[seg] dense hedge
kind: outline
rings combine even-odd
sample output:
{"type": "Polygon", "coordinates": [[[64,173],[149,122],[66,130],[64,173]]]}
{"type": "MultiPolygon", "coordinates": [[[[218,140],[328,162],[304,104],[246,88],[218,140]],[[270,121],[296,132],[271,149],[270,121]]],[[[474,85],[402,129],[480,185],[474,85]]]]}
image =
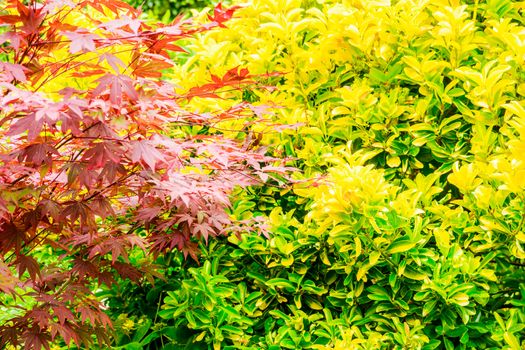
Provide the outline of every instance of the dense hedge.
{"type": "MultiPolygon", "coordinates": [[[[193,347],[252,349],[404,348],[409,349],[521,349],[525,324],[524,242],[525,172],[525,103],[524,40],[523,5],[515,1],[302,1],[252,0],[224,27],[187,41],[188,55],[172,77],[183,82],[181,89],[206,82],[209,72],[220,75],[235,65],[246,67],[253,73],[283,72],[269,81],[278,88],[244,93],[240,98],[262,104],[278,104],[273,117],[278,123],[301,124],[296,131],[273,132],[254,126],[252,130],[271,151],[296,158],[297,179],[316,179],[306,184],[296,184],[292,192],[271,188],[240,194],[232,213],[238,218],[269,212],[273,235],[270,239],[250,235],[212,243],[202,258],[202,265],[172,275],[173,289],[164,300],[160,314],[172,328],[193,347]]],[[[230,104],[232,100],[210,103],[205,99],[193,99],[193,108],[204,110],[230,104]]],[[[241,120],[222,123],[220,127],[244,134],[241,120]]]]}

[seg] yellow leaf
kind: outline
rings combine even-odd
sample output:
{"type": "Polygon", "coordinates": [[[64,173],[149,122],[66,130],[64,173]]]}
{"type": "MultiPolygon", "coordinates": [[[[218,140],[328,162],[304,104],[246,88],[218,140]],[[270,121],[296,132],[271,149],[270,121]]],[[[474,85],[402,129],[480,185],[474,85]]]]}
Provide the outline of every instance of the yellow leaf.
{"type": "Polygon", "coordinates": [[[469,298],[467,294],[463,293],[458,293],[454,295],[449,299],[451,302],[460,306],[468,306],[469,304],[469,298]]]}
{"type": "Polygon", "coordinates": [[[478,171],[473,163],[469,163],[468,165],[463,165],[460,169],[458,161],[453,165],[453,173],[448,176],[448,181],[457,187],[461,191],[464,193],[474,190],[477,186],[481,184],[481,179],[477,178],[478,174],[478,171]]]}
{"type": "Polygon", "coordinates": [[[364,280],[362,281],[367,281],[366,277],[366,273],[367,273],[370,267],[369,265],[365,265],[365,266],[360,267],[356,275],[357,281],[364,280]]]}
{"type": "Polygon", "coordinates": [[[338,106],[333,109],[331,114],[333,115],[331,116],[335,116],[343,114],[350,114],[350,109],[344,106],[338,106]]]}
{"type": "Polygon", "coordinates": [[[323,309],[323,305],[316,300],[311,298],[305,298],[305,302],[308,306],[309,307],[314,310],[321,310],[323,309]]]}
{"type": "Polygon", "coordinates": [[[524,233],[520,231],[516,236],[516,239],[521,242],[525,242],[525,233],[524,233]]]}
{"type": "Polygon", "coordinates": [[[392,254],[404,252],[409,250],[415,246],[417,244],[414,242],[412,242],[408,240],[400,240],[402,241],[397,241],[392,243],[387,249],[387,253],[392,254]]]}
{"type": "Polygon", "coordinates": [[[206,331],[204,331],[200,333],[195,339],[196,342],[202,341],[206,335],[206,331]]]}
{"type": "Polygon", "coordinates": [[[504,334],[503,336],[506,343],[510,346],[512,350],[521,350],[522,348],[520,345],[518,340],[514,334],[508,332],[504,332],[504,334]]]}
{"type": "Polygon", "coordinates": [[[387,165],[392,168],[394,168],[400,166],[401,162],[400,157],[396,156],[390,157],[388,157],[387,161],[387,165]]]}
{"type": "Polygon", "coordinates": [[[495,282],[497,282],[497,276],[495,275],[495,271],[490,269],[482,269],[479,273],[480,275],[489,280],[495,282]]]}
{"type": "Polygon", "coordinates": [[[361,252],[362,248],[360,239],[357,237],[354,238],[355,246],[355,258],[357,259],[361,254],[361,252]]]}
{"type": "Polygon", "coordinates": [[[376,265],[382,253],[375,251],[371,253],[370,252],[369,258],[369,262],[370,266],[372,266],[376,265]]]}
{"type": "Polygon", "coordinates": [[[287,257],[289,258],[282,258],[281,263],[282,266],[287,267],[291,266],[294,262],[294,257],[292,256],[287,257]]]}
{"type": "Polygon", "coordinates": [[[323,250],[320,255],[321,261],[326,265],[331,266],[331,264],[326,251],[327,250],[323,250]]]}
{"type": "Polygon", "coordinates": [[[433,234],[435,238],[437,244],[439,248],[443,248],[448,249],[450,246],[450,236],[448,231],[440,228],[437,228],[433,230],[433,234]]]}

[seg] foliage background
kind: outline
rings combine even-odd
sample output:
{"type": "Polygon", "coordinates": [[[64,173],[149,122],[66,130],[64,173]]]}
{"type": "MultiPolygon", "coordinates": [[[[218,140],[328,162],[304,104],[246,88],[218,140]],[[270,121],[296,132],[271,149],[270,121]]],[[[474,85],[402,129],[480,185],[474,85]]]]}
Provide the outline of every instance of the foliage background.
{"type": "Polygon", "coordinates": [[[215,5],[214,1],[208,0],[133,0],[128,2],[136,8],[140,7],[143,11],[151,17],[166,20],[172,19],[179,14],[188,14],[192,9],[197,10],[209,6],[215,5]]]}

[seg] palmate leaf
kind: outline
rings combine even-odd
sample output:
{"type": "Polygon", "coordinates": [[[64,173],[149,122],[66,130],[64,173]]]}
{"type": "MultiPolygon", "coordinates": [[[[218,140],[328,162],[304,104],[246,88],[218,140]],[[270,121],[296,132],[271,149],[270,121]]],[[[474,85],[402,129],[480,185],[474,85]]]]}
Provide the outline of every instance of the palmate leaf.
{"type": "Polygon", "coordinates": [[[26,82],[27,80],[25,72],[29,70],[22,65],[10,63],[11,62],[0,62],[0,74],[5,75],[2,77],[2,81],[11,82],[15,80],[22,82],[26,82]]]}
{"type": "Polygon", "coordinates": [[[74,54],[78,52],[90,52],[96,49],[95,43],[95,39],[99,38],[98,36],[88,32],[62,32],[67,38],[71,40],[70,49],[70,54],[74,54]]]}
{"type": "Polygon", "coordinates": [[[120,75],[106,74],[97,80],[99,84],[92,92],[93,96],[96,97],[102,95],[109,96],[109,101],[116,105],[120,105],[124,96],[128,98],[132,101],[136,101],[138,98],[138,94],[135,89],[133,80],[129,77],[125,75],[120,75]]]}
{"type": "Polygon", "coordinates": [[[28,330],[23,334],[24,344],[27,349],[35,350],[39,350],[43,348],[49,350],[50,348],[49,344],[51,340],[50,336],[42,332],[37,328],[33,328],[35,329],[28,330]]]}
{"type": "Polygon", "coordinates": [[[141,141],[137,141],[132,144],[132,148],[131,161],[133,162],[146,164],[150,169],[154,171],[156,167],[157,162],[165,162],[164,157],[160,151],[155,147],[147,141],[143,140],[141,141]]]}
{"type": "Polygon", "coordinates": [[[216,98],[220,97],[217,94],[221,88],[229,86],[237,86],[239,87],[244,84],[250,84],[254,82],[253,80],[248,80],[252,78],[246,68],[242,68],[234,67],[225,73],[223,77],[219,77],[215,75],[211,75],[212,82],[198,87],[194,87],[190,89],[187,95],[189,99],[196,97],[209,97],[216,98]]]}
{"type": "MultiPolygon", "coordinates": [[[[54,315],[56,315],[59,321],[59,324],[63,326],[68,321],[74,322],[75,318],[75,317],[71,311],[67,308],[61,305],[58,305],[53,307],[53,311],[54,315]]],[[[66,339],[65,339],[67,344],[70,340],[66,339]]]]}
{"type": "Polygon", "coordinates": [[[40,266],[38,262],[31,256],[19,255],[14,263],[18,266],[17,267],[20,279],[26,270],[29,274],[32,280],[36,280],[36,278],[41,276],[40,266]]]}
{"type": "Polygon", "coordinates": [[[234,14],[236,10],[240,8],[239,6],[235,6],[228,8],[224,8],[222,7],[222,3],[219,3],[214,9],[213,15],[208,15],[208,17],[212,22],[218,24],[220,28],[221,27],[225,27],[224,23],[231,19],[234,14]]]}

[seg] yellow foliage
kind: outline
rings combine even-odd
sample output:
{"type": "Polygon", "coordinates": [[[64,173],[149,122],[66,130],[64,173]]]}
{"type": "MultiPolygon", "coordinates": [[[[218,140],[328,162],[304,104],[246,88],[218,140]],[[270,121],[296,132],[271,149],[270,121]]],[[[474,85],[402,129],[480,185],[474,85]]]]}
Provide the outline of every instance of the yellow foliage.
{"type": "MultiPolygon", "coordinates": [[[[248,88],[244,95],[224,95],[239,100],[248,99],[255,104],[280,106],[269,117],[278,123],[301,124],[296,131],[272,132],[260,126],[251,129],[263,133],[262,143],[280,154],[294,157],[304,174],[294,174],[295,179],[308,180],[294,185],[298,205],[307,204],[304,224],[294,223],[300,237],[317,238],[327,245],[318,251],[319,265],[348,274],[345,285],[356,285],[345,301],[363,294],[372,295],[371,300],[388,303],[401,297],[369,293],[367,286],[378,286],[394,290],[398,278],[431,289],[450,305],[467,310],[455,320],[467,323],[476,304],[484,304],[489,297],[485,291],[475,297],[461,289],[461,284],[477,283],[484,291],[501,278],[481,256],[495,250],[511,259],[525,257],[522,213],[525,197],[525,80],[523,73],[525,55],[525,31],[521,17],[524,7],[512,1],[408,0],[391,1],[387,0],[251,0],[246,3],[232,1],[243,6],[226,26],[187,40],[186,46],[191,55],[174,68],[172,78],[180,82],[181,90],[208,83],[210,73],[220,76],[233,67],[247,67],[252,74],[282,73],[268,79],[277,89],[248,88]],[[447,294],[443,289],[455,284],[459,290],[447,294]],[[337,252],[344,262],[332,260],[331,251],[337,252]],[[391,276],[381,276],[388,268],[391,276]]],[[[352,349],[381,348],[382,334],[362,333],[362,328],[347,326],[342,332],[341,338],[317,349],[352,349]]],[[[393,336],[403,340],[406,348],[418,348],[431,341],[421,330],[424,325],[407,317],[393,336]]],[[[194,99],[189,104],[202,111],[218,108],[205,99],[194,99]]],[[[239,132],[245,125],[244,120],[226,120],[219,126],[239,132]]],[[[386,316],[412,306],[412,299],[409,304],[386,307],[377,313],[386,316]]],[[[278,227],[286,214],[275,211],[271,214],[272,225],[278,227]]],[[[287,257],[280,263],[291,269],[297,261],[287,257]]],[[[436,305],[426,303],[422,311],[426,318],[436,305]]]]}

